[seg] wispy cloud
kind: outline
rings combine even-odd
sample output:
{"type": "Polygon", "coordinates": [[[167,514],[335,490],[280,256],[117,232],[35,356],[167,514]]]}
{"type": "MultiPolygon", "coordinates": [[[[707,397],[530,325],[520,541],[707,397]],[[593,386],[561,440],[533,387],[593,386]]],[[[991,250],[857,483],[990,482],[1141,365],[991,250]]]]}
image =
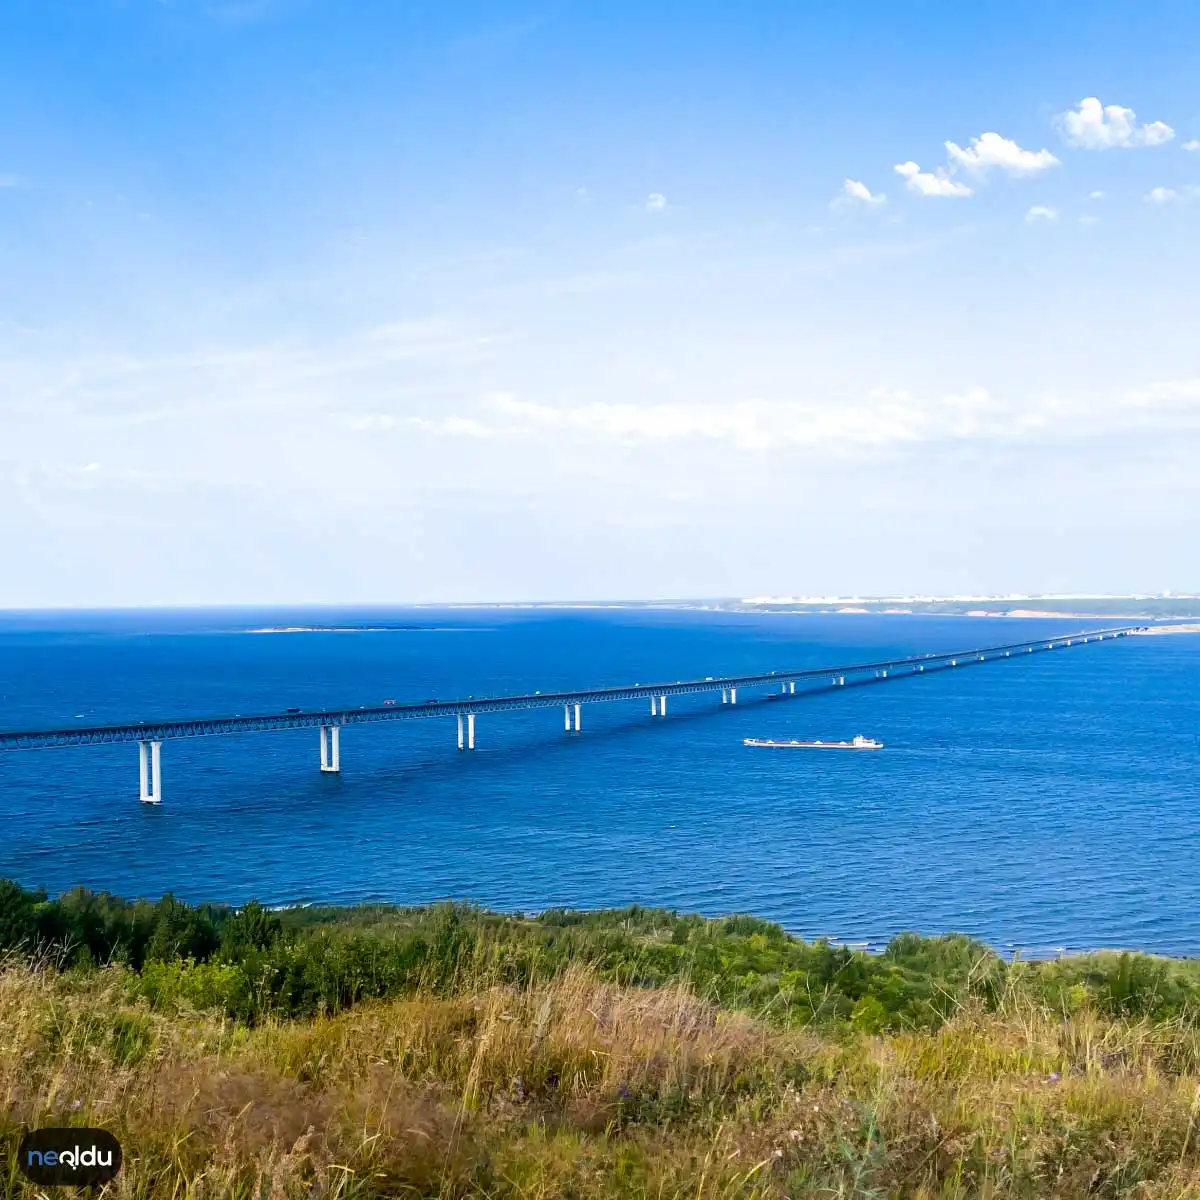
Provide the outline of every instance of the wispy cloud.
{"type": "Polygon", "coordinates": [[[1175,136],[1173,128],[1161,121],[1138,123],[1134,110],[1118,105],[1103,106],[1097,97],[1082,99],[1074,109],[1060,114],[1056,120],[1065,140],[1072,145],[1088,149],[1152,147],[1164,144],[1175,136]]]}
{"type": "Polygon", "coordinates": [[[986,132],[971,141],[970,146],[965,149],[948,140],[945,145],[951,163],[976,173],[983,174],[994,167],[1012,175],[1032,175],[1057,165],[1060,161],[1048,150],[1031,151],[1023,148],[1014,141],[993,132],[986,132]]]}
{"type": "Polygon", "coordinates": [[[1145,198],[1148,202],[1158,205],[1165,205],[1190,201],[1200,198],[1200,186],[1190,185],[1181,188],[1159,187],[1152,188],[1145,198]]]}
{"type": "Polygon", "coordinates": [[[408,428],[440,436],[486,439],[519,436],[557,437],[628,446],[705,442],[724,444],[743,453],[787,450],[858,451],[893,449],[940,441],[1008,441],[1078,436],[1081,425],[1090,437],[1143,427],[1197,427],[1200,420],[1200,379],[1157,383],[1126,393],[1083,397],[1042,394],[1007,400],[980,386],[930,399],[901,388],[881,388],[852,403],[791,402],[744,399],[722,403],[641,404],[619,401],[562,406],[521,399],[507,392],[484,399],[480,416],[403,422],[408,428]]]}
{"type": "Polygon", "coordinates": [[[1187,151],[1200,151],[1200,139],[1193,139],[1182,144],[1182,148],[1187,151]]]}
{"type": "Polygon", "coordinates": [[[905,179],[907,188],[916,193],[927,196],[950,197],[967,197],[973,195],[973,189],[964,183],[954,180],[944,168],[939,168],[933,173],[923,172],[917,162],[909,161],[895,166],[894,171],[905,179]]]}
{"type": "Polygon", "coordinates": [[[655,192],[649,195],[646,202],[645,207],[648,212],[657,213],[665,211],[668,205],[665,195],[661,193],[655,192]]]}
{"type": "Polygon", "coordinates": [[[871,208],[884,206],[888,200],[884,193],[872,193],[867,185],[860,181],[847,178],[844,182],[842,193],[831,202],[831,207],[836,209],[851,206],[863,206],[871,208]]]}
{"type": "Polygon", "coordinates": [[[334,412],[339,392],[349,387],[371,395],[399,388],[403,381],[435,363],[463,367],[491,358],[500,337],[495,331],[473,330],[449,319],[435,318],[382,324],[320,344],[282,341],[244,348],[198,349],[191,353],[148,355],[114,351],[56,361],[0,358],[0,417],[56,415],[97,426],[148,424],[196,414],[237,413],[241,418],[255,412],[315,409],[334,412]]]}
{"type": "Polygon", "coordinates": [[[1183,380],[1159,381],[1131,391],[1123,397],[1123,402],[1130,407],[1146,410],[1200,410],[1200,378],[1183,380]]]}
{"type": "Polygon", "coordinates": [[[1028,209],[1024,218],[1027,223],[1046,222],[1050,222],[1054,221],[1058,218],[1058,214],[1057,210],[1051,207],[1042,205],[1035,205],[1028,209]]]}

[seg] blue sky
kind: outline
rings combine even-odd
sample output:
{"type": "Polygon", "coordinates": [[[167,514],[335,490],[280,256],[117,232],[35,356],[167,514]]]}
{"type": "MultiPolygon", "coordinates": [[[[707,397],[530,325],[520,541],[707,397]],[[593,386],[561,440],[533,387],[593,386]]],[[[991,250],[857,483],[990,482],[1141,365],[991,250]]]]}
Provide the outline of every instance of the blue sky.
{"type": "Polygon", "coordinates": [[[575,599],[714,595],[1199,590],[1200,502],[1200,11],[1194,4],[894,3],[407,3],[395,0],[7,0],[0,24],[0,606],[575,599]]]}

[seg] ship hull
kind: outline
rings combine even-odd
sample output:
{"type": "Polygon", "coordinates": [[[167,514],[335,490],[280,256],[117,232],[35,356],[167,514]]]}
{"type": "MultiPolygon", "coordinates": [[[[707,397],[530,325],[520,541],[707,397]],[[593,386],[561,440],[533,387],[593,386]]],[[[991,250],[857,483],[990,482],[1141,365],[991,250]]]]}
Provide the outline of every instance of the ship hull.
{"type": "Polygon", "coordinates": [[[877,750],[883,748],[883,744],[877,742],[869,743],[833,742],[793,741],[779,741],[760,739],[744,739],[744,745],[754,747],[796,749],[835,749],[858,750],[877,750]]]}

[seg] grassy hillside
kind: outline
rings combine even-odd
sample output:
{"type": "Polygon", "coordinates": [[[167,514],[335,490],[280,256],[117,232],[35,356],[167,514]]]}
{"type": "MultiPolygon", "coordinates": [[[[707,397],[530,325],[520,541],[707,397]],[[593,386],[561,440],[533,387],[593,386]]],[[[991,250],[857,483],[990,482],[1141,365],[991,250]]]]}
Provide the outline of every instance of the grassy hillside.
{"type": "MultiPolygon", "coordinates": [[[[121,1138],[127,1163],[108,1194],[143,1197],[436,1196],[440,1197],[1159,1196],[1200,1196],[1200,971],[1195,963],[1117,954],[1009,965],[966,938],[899,938],[879,957],[798,941],[753,917],[711,921],[656,911],[553,913],[528,921],[465,909],[350,909],[286,913],[138,904],[76,892],[56,901],[0,884],[0,1142],[13,1149],[24,1127],[101,1124],[121,1138]]],[[[4,1194],[34,1196],[5,1157],[4,1194]]]]}

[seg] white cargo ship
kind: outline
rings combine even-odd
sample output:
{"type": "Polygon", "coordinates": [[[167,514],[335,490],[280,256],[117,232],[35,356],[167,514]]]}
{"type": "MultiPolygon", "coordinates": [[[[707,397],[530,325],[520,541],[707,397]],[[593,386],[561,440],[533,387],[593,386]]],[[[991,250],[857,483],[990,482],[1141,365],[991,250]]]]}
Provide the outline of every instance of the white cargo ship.
{"type": "Polygon", "coordinates": [[[789,740],[777,740],[748,738],[744,739],[744,745],[753,747],[790,748],[875,750],[883,748],[883,743],[874,739],[858,735],[849,741],[789,740]]]}

